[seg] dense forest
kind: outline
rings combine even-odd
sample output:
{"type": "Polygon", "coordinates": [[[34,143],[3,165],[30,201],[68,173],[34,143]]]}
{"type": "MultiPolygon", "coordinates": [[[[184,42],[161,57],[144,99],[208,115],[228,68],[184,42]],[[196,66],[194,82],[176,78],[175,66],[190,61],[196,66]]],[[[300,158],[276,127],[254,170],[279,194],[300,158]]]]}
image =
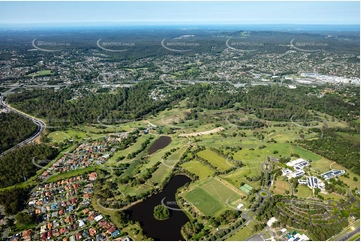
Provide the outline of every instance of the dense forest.
{"type": "Polygon", "coordinates": [[[4,207],[6,215],[12,215],[17,213],[21,211],[25,208],[26,204],[27,199],[28,200],[30,189],[32,188],[29,187],[25,188],[14,188],[7,190],[1,191],[0,194],[0,204],[4,207]]]}
{"type": "MultiPolygon", "coordinates": [[[[320,155],[336,162],[344,166],[352,171],[357,174],[360,174],[360,139],[358,134],[354,130],[346,129],[323,129],[323,138],[319,139],[309,140],[298,140],[298,145],[306,149],[314,152],[320,155]]],[[[315,130],[316,132],[320,130],[315,130]]]]}
{"type": "Polygon", "coordinates": [[[299,87],[297,91],[276,85],[272,86],[261,86],[249,87],[230,93],[230,85],[210,85],[198,84],[176,89],[168,89],[164,100],[153,100],[148,94],[161,83],[153,81],[154,82],[141,82],[129,88],[118,88],[116,94],[100,93],[96,94],[92,93],[76,100],[71,100],[71,89],[65,88],[58,92],[51,90],[42,90],[26,91],[8,96],[8,102],[25,112],[54,120],[58,119],[69,120],[70,125],[85,123],[95,123],[99,117],[110,120],[129,119],[137,119],[149,114],[154,114],[187,97],[187,108],[204,108],[213,109],[232,108],[237,103],[244,111],[255,114],[258,118],[276,121],[289,121],[293,115],[296,119],[316,119],[308,110],[320,111],[342,120],[350,122],[359,116],[359,90],[352,88],[345,90],[355,95],[346,99],[340,94],[327,94],[321,98],[316,95],[308,95],[318,90],[311,87],[299,87]]]}
{"type": "Polygon", "coordinates": [[[164,220],[169,218],[170,217],[170,213],[168,209],[169,208],[167,208],[162,204],[160,204],[154,207],[154,212],[153,214],[155,219],[160,220],[164,220]]]}
{"type": "Polygon", "coordinates": [[[26,118],[11,112],[9,113],[1,113],[0,116],[1,129],[0,130],[0,153],[1,153],[19,143],[32,135],[36,130],[37,126],[33,122],[26,118]]]}
{"type": "Polygon", "coordinates": [[[194,109],[198,107],[212,109],[231,108],[235,103],[239,103],[239,106],[249,113],[253,113],[259,118],[274,121],[289,121],[292,116],[298,119],[315,119],[308,110],[320,111],[345,121],[350,121],[356,119],[359,115],[360,102],[359,101],[360,95],[359,91],[356,87],[350,88],[349,92],[354,94],[347,103],[340,94],[326,94],[324,97],[320,98],[315,95],[309,95],[316,90],[310,87],[299,87],[296,91],[285,87],[281,87],[277,85],[273,86],[257,86],[248,88],[232,94],[221,89],[216,89],[209,85],[196,85],[186,92],[189,99],[189,107],[194,109]]]}
{"type": "Polygon", "coordinates": [[[64,89],[60,92],[55,92],[52,90],[42,90],[26,91],[19,94],[9,95],[8,102],[13,104],[22,111],[50,119],[53,121],[52,125],[64,125],[64,122],[58,123],[55,120],[69,120],[68,124],[73,125],[84,123],[96,123],[98,118],[105,118],[109,120],[130,119],[135,119],[140,118],[144,115],[151,113],[156,113],[168,107],[171,102],[176,100],[181,96],[180,92],[176,90],[169,93],[167,99],[163,101],[159,100],[155,101],[148,96],[150,90],[158,82],[142,82],[130,88],[118,88],[116,94],[97,94],[91,93],[84,97],[71,102],[71,89],[64,89]]]}
{"type": "Polygon", "coordinates": [[[56,157],[58,153],[57,149],[55,149],[49,146],[41,144],[42,145],[32,145],[24,146],[11,152],[6,154],[0,160],[0,164],[1,168],[0,173],[0,188],[7,187],[25,181],[29,178],[35,175],[36,171],[39,170],[39,166],[34,165],[33,158],[39,160],[52,159],[56,157]]]}

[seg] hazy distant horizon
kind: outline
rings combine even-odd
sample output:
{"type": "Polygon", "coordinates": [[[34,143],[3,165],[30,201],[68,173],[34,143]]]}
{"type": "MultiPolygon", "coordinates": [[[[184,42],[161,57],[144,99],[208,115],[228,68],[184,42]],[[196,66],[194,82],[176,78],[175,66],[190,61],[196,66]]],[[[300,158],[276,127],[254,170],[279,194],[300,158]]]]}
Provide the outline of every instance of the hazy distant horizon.
{"type": "Polygon", "coordinates": [[[331,1],[311,2],[246,2],[242,1],[238,2],[196,2],[192,1],[186,2],[165,1],[161,2],[139,2],[135,1],[111,2],[30,2],[17,2],[0,2],[0,25],[17,26],[41,25],[45,26],[56,25],[66,26],[84,24],[91,25],[99,25],[100,23],[130,25],[165,25],[205,25],[209,24],[226,25],[255,25],[259,24],[292,25],[360,25],[360,2],[356,1],[340,2],[331,1]]]}

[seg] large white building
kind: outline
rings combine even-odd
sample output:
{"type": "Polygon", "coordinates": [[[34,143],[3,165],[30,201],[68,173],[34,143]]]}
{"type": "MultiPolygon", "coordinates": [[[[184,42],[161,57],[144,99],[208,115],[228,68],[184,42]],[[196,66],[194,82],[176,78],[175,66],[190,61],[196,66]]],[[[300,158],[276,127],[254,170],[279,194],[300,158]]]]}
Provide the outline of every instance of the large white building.
{"type": "Polygon", "coordinates": [[[304,167],[309,166],[309,162],[301,158],[294,160],[287,163],[285,164],[290,167],[293,167],[297,170],[303,170],[304,167]]]}
{"type": "Polygon", "coordinates": [[[331,170],[325,173],[321,174],[321,175],[325,180],[329,180],[330,179],[344,174],[346,172],[343,170],[333,170],[335,169],[331,170]]]}
{"type": "Polygon", "coordinates": [[[310,176],[305,179],[307,180],[303,180],[299,179],[298,182],[300,184],[306,185],[310,188],[312,189],[316,188],[323,189],[325,184],[319,179],[316,177],[310,176]]]}
{"type": "Polygon", "coordinates": [[[306,173],[302,170],[299,170],[293,171],[289,169],[282,169],[282,175],[287,177],[290,178],[294,178],[303,176],[306,173]]]}

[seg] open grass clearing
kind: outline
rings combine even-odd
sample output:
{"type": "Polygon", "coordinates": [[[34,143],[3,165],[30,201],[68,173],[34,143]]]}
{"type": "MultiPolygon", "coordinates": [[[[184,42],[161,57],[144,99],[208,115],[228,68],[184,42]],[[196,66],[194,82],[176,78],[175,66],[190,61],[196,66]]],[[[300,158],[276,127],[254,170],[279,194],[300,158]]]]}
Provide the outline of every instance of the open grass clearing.
{"type": "Polygon", "coordinates": [[[121,191],[124,196],[128,196],[126,195],[133,196],[137,196],[148,191],[152,189],[152,187],[145,184],[142,184],[135,186],[132,187],[130,184],[126,184],[118,187],[119,191],[121,191]]]}
{"type": "Polygon", "coordinates": [[[295,195],[301,198],[307,198],[313,195],[313,193],[311,189],[308,186],[304,185],[300,185],[302,184],[298,185],[297,189],[298,191],[295,195]]]}
{"type": "Polygon", "coordinates": [[[222,172],[232,167],[226,162],[226,158],[225,158],[221,156],[209,149],[207,149],[198,153],[198,154],[201,158],[205,159],[211,164],[216,167],[217,167],[218,170],[222,172]]]}
{"type": "Polygon", "coordinates": [[[123,150],[116,151],[111,158],[109,158],[105,164],[108,166],[113,166],[117,164],[117,159],[122,156],[125,156],[124,160],[121,161],[121,163],[130,162],[130,160],[126,158],[128,154],[132,153],[140,149],[142,144],[152,135],[148,134],[147,135],[143,135],[139,137],[135,143],[129,147],[123,150]]]}
{"type": "Polygon", "coordinates": [[[59,143],[64,141],[68,139],[82,139],[87,137],[86,133],[82,132],[83,131],[78,131],[71,129],[63,131],[56,131],[52,132],[47,135],[50,140],[53,144],[55,142],[59,143]]]}
{"type": "Polygon", "coordinates": [[[258,168],[256,169],[252,168],[250,169],[246,166],[238,169],[229,173],[224,175],[220,175],[221,178],[227,181],[233,185],[234,186],[238,188],[240,187],[240,183],[243,182],[247,184],[248,184],[254,188],[258,188],[260,185],[259,181],[248,181],[245,176],[252,177],[261,175],[261,169],[259,168],[259,164],[255,164],[258,168]]]}
{"type": "Polygon", "coordinates": [[[187,148],[187,146],[183,146],[178,150],[176,151],[171,155],[167,158],[167,160],[162,162],[158,168],[153,174],[151,180],[154,183],[160,184],[171,172],[173,168],[183,154],[187,148]]]}
{"type": "Polygon", "coordinates": [[[91,166],[86,168],[80,169],[72,170],[65,173],[63,173],[51,176],[50,178],[46,180],[46,183],[49,183],[54,182],[60,180],[66,179],[72,177],[82,175],[82,174],[91,172],[96,171],[97,167],[98,166],[91,166]]]}
{"type": "Polygon", "coordinates": [[[36,77],[47,75],[54,75],[54,72],[51,70],[41,70],[27,75],[27,76],[36,77]]]}
{"type": "Polygon", "coordinates": [[[213,175],[215,173],[212,169],[200,162],[196,160],[192,160],[192,161],[184,163],[181,166],[190,172],[200,177],[198,178],[201,180],[202,180],[213,175]]]}
{"type": "Polygon", "coordinates": [[[285,181],[280,180],[282,179],[277,179],[272,186],[272,190],[271,190],[274,194],[285,195],[287,194],[285,192],[286,190],[290,192],[291,195],[291,190],[290,185],[285,181]]]}

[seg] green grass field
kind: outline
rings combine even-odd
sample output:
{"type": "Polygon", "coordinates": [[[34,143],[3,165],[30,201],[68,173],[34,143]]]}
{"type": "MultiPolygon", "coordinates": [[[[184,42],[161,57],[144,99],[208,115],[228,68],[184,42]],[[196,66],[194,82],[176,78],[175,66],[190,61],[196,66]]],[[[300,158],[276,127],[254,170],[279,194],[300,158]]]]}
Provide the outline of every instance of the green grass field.
{"type": "Polygon", "coordinates": [[[232,167],[226,163],[226,159],[225,158],[220,156],[216,153],[208,149],[207,149],[198,153],[198,154],[201,158],[205,159],[211,164],[216,167],[220,171],[224,171],[232,167]]]}
{"type": "Polygon", "coordinates": [[[158,183],[158,184],[165,178],[168,173],[170,173],[171,169],[171,168],[162,163],[159,167],[153,174],[151,180],[154,183],[158,183]]]}
{"type": "Polygon", "coordinates": [[[196,188],[185,195],[185,200],[186,198],[187,202],[192,204],[198,208],[203,214],[207,216],[211,216],[215,214],[219,211],[225,206],[222,204],[216,199],[211,195],[205,191],[201,188],[196,188]]]}
{"type": "Polygon", "coordinates": [[[45,181],[48,183],[54,182],[60,180],[66,179],[71,177],[78,176],[82,174],[91,172],[96,171],[97,167],[98,166],[89,166],[89,167],[81,169],[72,170],[65,173],[63,173],[52,176],[47,180],[45,181]]]}
{"type": "Polygon", "coordinates": [[[249,181],[244,177],[247,176],[252,177],[261,175],[261,171],[259,162],[258,164],[252,164],[256,167],[250,168],[247,166],[240,168],[235,171],[233,171],[228,174],[224,175],[220,175],[221,178],[229,182],[236,187],[239,188],[241,182],[248,184],[254,188],[258,188],[260,185],[259,181],[249,181]]]}
{"type": "Polygon", "coordinates": [[[298,191],[295,195],[301,198],[307,198],[313,195],[313,192],[312,191],[308,186],[304,185],[298,185],[297,189],[298,191]]]}
{"type": "Polygon", "coordinates": [[[246,161],[254,162],[256,161],[261,163],[265,161],[267,156],[267,155],[275,157],[286,156],[290,156],[291,153],[295,153],[299,154],[301,158],[308,160],[310,159],[314,161],[321,159],[321,156],[319,156],[311,152],[301,148],[297,146],[294,146],[288,143],[279,143],[273,144],[263,143],[266,147],[262,149],[256,148],[253,150],[247,149],[243,149],[235,153],[234,158],[234,159],[243,161],[248,162],[246,161]],[[274,151],[278,151],[278,154],[273,154],[274,151]]]}
{"type": "Polygon", "coordinates": [[[148,191],[152,189],[153,188],[149,186],[144,184],[138,185],[134,187],[129,186],[131,185],[125,184],[127,185],[121,185],[119,188],[119,189],[122,193],[125,196],[129,195],[130,196],[136,196],[148,191]]]}
{"type": "MultiPolygon", "coordinates": [[[[143,143],[152,135],[149,134],[145,135],[139,136],[136,142],[131,146],[126,149],[122,150],[116,151],[113,155],[106,163],[107,166],[112,166],[117,163],[117,158],[122,157],[120,156],[125,156],[125,157],[130,153],[134,152],[140,149],[142,144],[143,143]]],[[[122,163],[127,162],[131,161],[130,160],[126,158],[123,159],[122,163]]],[[[148,147],[150,145],[149,143],[148,147]]],[[[145,151],[147,149],[146,147],[145,151]]]]}
{"type": "Polygon", "coordinates": [[[213,175],[215,173],[212,169],[200,162],[195,160],[192,161],[181,164],[183,165],[180,166],[186,169],[190,172],[196,175],[198,175],[200,180],[202,180],[213,175]]]}
{"type": "Polygon", "coordinates": [[[218,180],[214,178],[208,178],[202,182],[194,185],[195,189],[191,190],[186,193],[185,197],[187,201],[193,204],[205,215],[209,216],[213,216],[219,213],[228,207],[227,202],[230,206],[237,201],[241,201],[241,194],[237,193],[228,187],[218,180]]]}
{"type": "Polygon", "coordinates": [[[48,134],[48,138],[49,138],[51,142],[56,142],[58,143],[63,141],[67,139],[76,139],[77,136],[80,139],[82,139],[86,137],[86,133],[79,131],[74,130],[72,129],[68,129],[70,130],[60,131],[55,131],[48,134]]]}
{"type": "Polygon", "coordinates": [[[52,75],[54,74],[52,70],[41,70],[27,75],[27,76],[31,76],[32,78],[32,76],[36,77],[48,75],[52,75]]]}

